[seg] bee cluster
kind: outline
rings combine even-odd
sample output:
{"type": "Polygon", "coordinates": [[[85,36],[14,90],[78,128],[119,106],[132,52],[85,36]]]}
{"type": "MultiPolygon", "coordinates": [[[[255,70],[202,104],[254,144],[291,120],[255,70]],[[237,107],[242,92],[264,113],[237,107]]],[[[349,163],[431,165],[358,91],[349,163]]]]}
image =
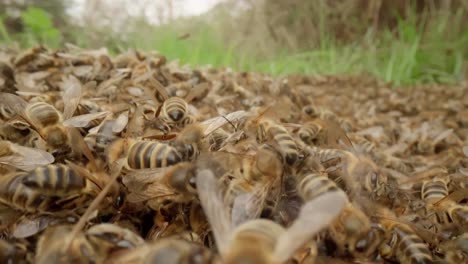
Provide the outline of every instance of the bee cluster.
{"type": "Polygon", "coordinates": [[[267,75],[207,67],[194,70],[168,60],[162,54],[130,51],[111,57],[105,49],[85,50],[70,45],[62,50],[49,50],[43,47],[36,47],[21,53],[9,50],[0,51],[0,262],[5,263],[394,263],[468,263],[468,84],[455,87],[429,86],[396,90],[374,80],[356,78],[287,76],[283,78],[273,78],[267,75]]]}

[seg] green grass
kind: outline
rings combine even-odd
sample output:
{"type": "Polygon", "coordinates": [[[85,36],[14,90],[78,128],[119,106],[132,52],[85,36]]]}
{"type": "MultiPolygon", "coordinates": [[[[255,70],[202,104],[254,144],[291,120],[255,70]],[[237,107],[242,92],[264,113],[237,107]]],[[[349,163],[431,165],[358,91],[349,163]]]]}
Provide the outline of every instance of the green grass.
{"type": "Polygon", "coordinates": [[[179,59],[182,64],[188,64],[193,66],[209,64],[215,66],[228,66],[240,71],[254,71],[267,73],[276,76],[294,73],[300,73],[314,75],[334,75],[345,74],[349,75],[367,73],[389,82],[399,85],[422,83],[455,83],[463,80],[463,64],[468,53],[468,29],[462,30],[463,34],[454,36],[449,34],[452,28],[462,26],[461,13],[456,13],[449,18],[441,16],[438,20],[432,20],[417,28],[411,18],[406,20],[400,20],[397,27],[393,32],[387,31],[380,32],[374,37],[367,35],[351,44],[340,45],[332,39],[324,37],[317,49],[292,54],[285,51],[269,59],[257,59],[248,51],[239,51],[231,45],[226,47],[217,35],[208,27],[203,27],[186,39],[178,39],[180,32],[171,28],[161,28],[149,37],[135,35],[130,46],[145,50],[157,50],[164,54],[171,59],[179,59]]]}
{"type": "MultiPolygon", "coordinates": [[[[234,43],[225,43],[215,29],[207,24],[201,25],[185,39],[178,38],[184,32],[173,26],[151,27],[138,27],[126,37],[125,42],[110,38],[107,42],[108,47],[134,48],[147,51],[156,50],[171,59],[178,59],[180,63],[195,66],[208,64],[217,67],[226,66],[241,71],[253,71],[262,72],[278,76],[293,73],[300,73],[312,75],[349,75],[367,73],[397,85],[421,83],[455,83],[463,80],[463,65],[468,59],[468,29],[463,27],[462,12],[434,17],[416,26],[415,17],[410,17],[405,20],[400,19],[394,31],[384,30],[374,34],[369,33],[352,43],[340,44],[323,31],[321,41],[317,48],[295,53],[284,51],[268,59],[257,58],[254,50],[239,50],[234,43]]],[[[28,28],[30,37],[21,36],[19,40],[30,46],[40,39],[55,45],[60,37],[51,26],[46,15],[29,11],[23,16],[26,22],[37,16],[42,18],[40,27],[28,28]]],[[[0,35],[6,44],[16,39],[9,35],[4,26],[0,22],[0,35]]],[[[78,35],[79,45],[87,46],[86,40],[78,35]]]]}

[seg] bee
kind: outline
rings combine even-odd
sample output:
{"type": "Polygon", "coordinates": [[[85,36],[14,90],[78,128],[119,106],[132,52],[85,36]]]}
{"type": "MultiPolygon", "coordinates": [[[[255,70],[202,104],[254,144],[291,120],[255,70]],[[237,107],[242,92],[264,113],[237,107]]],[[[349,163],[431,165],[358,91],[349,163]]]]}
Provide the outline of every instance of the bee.
{"type": "Polygon", "coordinates": [[[49,263],[94,263],[99,259],[103,259],[98,253],[82,231],[77,234],[78,235],[72,237],[72,233],[71,233],[73,226],[67,225],[59,225],[59,226],[48,228],[38,239],[36,253],[34,261],[36,263],[42,264],[49,263]],[[63,246],[71,240],[71,246],[67,249],[63,246]]]}
{"type": "Polygon", "coordinates": [[[211,151],[216,151],[220,149],[223,145],[225,141],[229,138],[230,134],[226,131],[223,129],[218,129],[210,135],[208,139],[210,144],[209,149],[211,151]]]}
{"type": "Polygon", "coordinates": [[[123,161],[125,168],[132,170],[146,169],[167,167],[181,162],[184,160],[184,156],[175,148],[165,143],[155,141],[141,140],[136,140],[128,138],[121,138],[112,143],[106,151],[107,160],[109,165],[115,164],[123,159],[123,161]]]}
{"type": "Polygon", "coordinates": [[[294,139],[290,134],[286,128],[280,125],[268,120],[263,120],[258,125],[257,136],[257,140],[259,143],[263,143],[267,141],[276,143],[278,146],[278,151],[280,151],[287,164],[292,165],[298,160],[299,156],[299,152],[298,147],[294,139]]]}
{"type": "Polygon", "coordinates": [[[159,211],[166,203],[166,201],[173,203],[183,203],[191,201],[196,196],[195,165],[190,162],[182,162],[168,167],[144,170],[140,170],[133,171],[123,177],[123,183],[129,191],[127,198],[128,202],[135,203],[145,202],[152,208],[159,211]]]}
{"type": "Polygon", "coordinates": [[[20,54],[15,57],[13,62],[14,66],[18,68],[30,63],[38,58],[41,53],[44,53],[48,50],[42,46],[37,46],[29,49],[20,54]]]}
{"type": "Polygon", "coordinates": [[[156,241],[116,255],[115,258],[110,259],[112,263],[142,263],[146,264],[155,263],[166,263],[170,264],[189,263],[200,263],[202,264],[217,263],[217,258],[211,251],[199,244],[181,239],[172,237],[168,238],[163,238],[156,241]]]}
{"type": "Polygon", "coordinates": [[[120,137],[117,136],[125,129],[128,121],[128,112],[125,112],[121,114],[115,119],[106,119],[98,126],[94,129],[90,130],[87,137],[93,135],[94,137],[94,149],[98,157],[105,160],[106,152],[107,148],[120,137]]]}
{"type": "Polygon", "coordinates": [[[401,263],[432,263],[433,261],[432,255],[427,244],[419,237],[412,227],[404,223],[397,220],[393,212],[386,208],[380,207],[378,213],[378,222],[386,232],[382,243],[379,247],[379,252],[383,258],[396,260],[401,263]]]}
{"type": "Polygon", "coordinates": [[[423,181],[422,183],[421,190],[421,199],[425,201],[428,204],[433,204],[438,201],[448,196],[448,191],[449,193],[448,186],[449,180],[446,174],[442,176],[437,176],[431,179],[423,181]]]}
{"type": "Polygon", "coordinates": [[[172,125],[182,125],[189,124],[193,123],[196,119],[194,115],[190,113],[189,109],[189,104],[194,101],[202,99],[207,94],[209,87],[204,83],[198,85],[192,88],[188,94],[184,98],[176,96],[171,97],[166,89],[159,83],[155,79],[151,78],[150,80],[163,100],[161,108],[161,118],[162,118],[172,125]]]}
{"type": "Polygon", "coordinates": [[[85,234],[88,241],[91,244],[97,255],[101,257],[102,261],[108,258],[111,254],[113,252],[120,250],[124,250],[135,248],[144,245],[145,242],[144,239],[132,231],[122,227],[113,224],[102,223],[93,226],[86,231],[85,234]]]}
{"type": "Polygon", "coordinates": [[[133,112],[133,114],[128,122],[128,127],[126,133],[126,135],[130,137],[135,138],[141,137],[144,133],[147,127],[155,124],[156,116],[158,111],[157,107],[153,105],[148,103],[149,104],[142,104],[137,106],[133,112]]]}
{"type": "Polygon", "coordinates": [[[64,204],[88,192],[91,192],[96,189],[95,185],[90,181],[85,178],[74,169],[66,165],[60,164],[41,166],[29,172],[10,173],[1,178],[0,201],[14,208],[28,212],[44,212],[57,211],[64,204]]]}
{"type": "MultiPolygon", "coordinates": [[[[354,206],[351,202],[347,201],[346,205],[332,224],[330,225],[329,232],[341,252],[344,253],[347,248],[350,253],[354,253],[358,241],[365,237],[370,230],[370,220],[361,210],[354,206]]],[[[335,184],[335,182],[328,178],[326,174],[307,170],[310,166],[306,165],[304,170],[302,170],[297,186],[298,195],[306,201],[311,201],[316,198],[329,192],[338,192],[342,190],[335,184]]]]}
{"type": "Polygon", "coordinates": [[[382,197],[384,195],[389,193],[389,187],[387,175],[383,173],[375,163],[370,159],[362,155],[356,155],[347,151],[343,151],[344,155],[344,160],[343,162],[346,186],[355,194],[360,193],[364,193],[376,198],[382,197]]]}
{"type": "Polygon", "coordinates": [[[74,77],[70,77],[64,80],[64,86],[69,88],[63,93],[63,101],[67,102],[64,107],[63,115],[53,106],[44,102],[39,102],[29,103],[20,97],[13,94],[2,93],[0,97],[0,103],[4,104],[14,111],[18,115],[25,120],[32,129],[39,134],[40,138],[42,138],[53,151],[62,150],[70,148],[78,153],[86,153],[91,151],[80,149],[87,145],[77,130],[73,127],[64,126],[64,120],[68,121],[68,125],[72,126],[76,123],[82,123],[83,119],[92,120],[96,118],[96,115],[77,118],[73,120],[69,120],[72,116],[79,102],[81,94],[81,84],[79,80],[74,77]]]}
{"type": "Polygon", "coordinates": [[[323,149],[316,147],[307,147],[306,152],[312,157],[320,161],[322,166],[324,166],[328,176],[333,176],[339,180],[344,180],[346,191],[350,191],[352,195],[363,193],[370,194],[373,196],[379,196],[387,192],[387,178],[385,174],[380,173],[379,169],[370,159],[365,157],[362,155],[357,155],[349,151],[337,149],[323,149]]]}
{"type": "Polygon", "coordinates": [[[299,138],[305,143],[309,145],[317,145],[317,142],[320,141],[319,137],[322,130],[322,127],[318,122],[311,121],[304,123],[299,129],[297,133],[298,133],[299,138]]]}
{"type": "Polygon", "coordinates": [[[211,170],[205,168],[197,173],[197,184],[200,201],[212,229],[217,247],[220,253],[223,263],[283,263],[290,259],[296,252],[318,232],[329,225],[333,219],[337,216],[345,204],[346,198],[342,192],[330,192],[306,203],[303,207],[296,221],[287,229],[270,220],[262,219],[250,219],[245,222],[244,209],[245,203],[234,203],[231,218],[223,202],[217,181],[211,170]],[[240,223],[234,227],[233,223],[240,223]]]}
{"type": "Polygon", "coordinates": [[[337,122],[341,128],[342,129],[346,132],[348,133],[352,131],[353,127],[351,123],[347,120],[338,116],[333,112],[329,110],[316,107],[312,105],[308,105],[304,107],[303,107],[302,111],[304,114],[313,118],[318,118],[318,119],[330,121],[337,122]]]}
{"type": "MultiPolygon", "coordinates": [[[[235,198],[244,193],[246,198],[250,200],[251,207],[246,208],[251,216],[255,217],[259,216],[264,208],[265,203],[269,203],[271,199],[276,200],[279,195],[277,195],[281,190],[281,184],[284,171],[284,161],[280,153],[272,146],[268,144],[263,144],[258,147],[257,151],[253,157],[247,156],[237,156],[231,153],[226,153],[231,155],[224,160],[235,159],[234,163],[225,165],[227,170],[234,174],[235,178],[229,182],[228,187],[225,193],[225,202],[230,205],[236,200],[241,202],[241,199],[235,198]]],[[[224,158],[223,156],[216,155],[219,157],[224,158]]]]}

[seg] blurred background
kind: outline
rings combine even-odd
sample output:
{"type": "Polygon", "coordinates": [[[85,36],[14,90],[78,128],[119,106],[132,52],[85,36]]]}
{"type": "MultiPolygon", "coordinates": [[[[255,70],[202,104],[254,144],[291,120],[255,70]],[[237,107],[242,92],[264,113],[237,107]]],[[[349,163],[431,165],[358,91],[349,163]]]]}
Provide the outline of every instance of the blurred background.
{"type": "Polygon", "coordinates": [[[106,47],[112,55],[128,49],[159,51],[171,59],[178,59],[181,63],[195,66],[208,64],[218,67],[229,67],[239,71],[257,71],[275,75],[296,74],[345,75],[369,74],[398,85],[425,83],[456,83],[468,79],[468,0],[229,0],[0,0],[0,46],[15,49],[25,48],[40,44],[53,48],[61,48],[67,42],[91,49],[106,47]]]}

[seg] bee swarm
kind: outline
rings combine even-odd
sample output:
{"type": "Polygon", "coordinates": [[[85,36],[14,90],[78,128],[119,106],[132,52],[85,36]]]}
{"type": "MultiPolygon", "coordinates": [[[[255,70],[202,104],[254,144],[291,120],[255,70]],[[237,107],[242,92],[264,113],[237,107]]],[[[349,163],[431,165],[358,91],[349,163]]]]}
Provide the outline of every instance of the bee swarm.
{"type": "Polygon", "coordinates": [[[60,51],[37,47],[24,51],[0,50],[0,263],[424,263],[468,263],[468,86],[466,82],[456,86],[431,85],[397,89],[366,77],[323,77],[291,76],[276,78],[263,74],[202,67],[195,70],[168,60],[161,54],[130,51],[111,57],[106,49],[86,50],[70,45],[60,51]]]}

